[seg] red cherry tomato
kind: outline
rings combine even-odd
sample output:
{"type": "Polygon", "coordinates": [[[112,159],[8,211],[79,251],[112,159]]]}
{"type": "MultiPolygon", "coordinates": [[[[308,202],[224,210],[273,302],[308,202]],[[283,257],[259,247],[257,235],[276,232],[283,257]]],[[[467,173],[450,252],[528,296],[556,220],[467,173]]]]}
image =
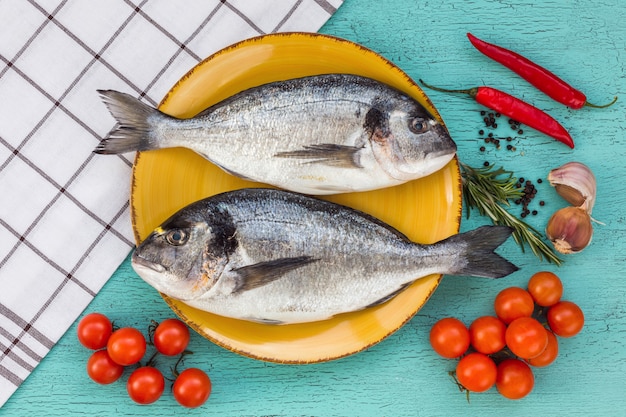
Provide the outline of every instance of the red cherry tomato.
{"type": "Polygon", "coordinates": [[[534,376],[529,366],[524,362],[517,359],[506,359],[497,366],[497,371],[496,388],[500,394],[509,399],[521,399],[530,393],[534,386],[534,376]]]}
{"type": "Polygon", "coordinates": [[[530,359],[526,359],[527,363],[534,367],[544,367],[549,365],[557,359],[559,349],[558,345],[558,341],[556,337],[553,332],[547,330],[548,339],[548,343],[544,351],[538,356],[530,359]]]}
{"type": "Polygon", "coordinates": [[[555,304],[560,300],[563,293],[563,285],[558,276],[553,273],[546,271],[541,271],[534,274],[530,279],[528,285],[528,291],[531,295],[537,305],[546,307],[547,306],[551,306],[555,304]]]}
{"type": "Polygon", "coordinates": [[[124,366],[132,365],[140,361],[146,350],[146,343],[145,338],[139,330],[129,327],[116,330],[110,337],[107,344],[107,349],[111,358],[117,363],[124,366]]]}
{"type": "Polygon", "coordinates": [[[153,341],[156,348],[159,352],[167,356],[175,356],[180,354],[187,348],[190,338],[189,330],[186,324],[177,319],[166,319],[157,326],[154,335],[153,341]]]}
{"type": "Polygon", "coordinates": [[[540,355],[545,350],[548,343],[548,339],[547,330],[542,326],[540,322],[533,318],[529,317],[522,317],[511,322],[507,328],[505,335],[506,344],[513,354],[523,359],[530,359],[540,355]]]}
{"type": "Polygon", "coordinates": [[[496,383],[497,368],[494,361],[488,356],[477,352],[473,352],[463,357],[456,366],[456,377],[459,383],[469,391],[474,392],[484,392],[491,388],[496,383]]]}
{"type": "Polygon", "coordinates": [[[108,350],[100,350],[93,353],[88,360],[86,368],[89,376],[92,380],[100,384],[109,384],[114,382],[120,378],[123,372],[124,367],[118,364],[111,359],[107,351],[108,350]]]}
{"type": "Polygon", "coordinates": [[[548,323],[551,329],[557,336],[566,337],[571,337],[579,333],[582,329],[584,325],[584,314],[578,305],[569,301],[560,301],[548,309],[547,316],[548,323]]]}
{"type": "Polygon", "coordinates": [[[80,343],[87,348],[94,350],[98,350],[105,347],[109,338],[112,333],[112,323],[106,316],[100,313],[90,313],[83,317],[78,324],[77,329],[77,336],[80,343]]]}
{"type": "Polygon", "coordinates": [[[189,368],[180,373],[180,374],[175,381],[172,388],[174,397],[178,403],[186,407],[192,408],[199,407],[207,401],[210,395],[212,387],[210,378],[202,370],[195,368],[189,368]]]}
{"type": "Polygon", "coordinates": [[[164,377],[158,369],[148,366],[147,366],[136,369],[130,376],[127,383],[127,391],[131,399],[137,403],[142,404],[149,404],[154,402],[160,398],[164,390],[165,384],[164,377]]]}
{"type": "Polygon", "coordinates": [[[470,342],[476,351],[486,354],[492,354],[497,352],[504,348],[506,344],[505,338],[506,326],[501,320],[496,317],[490,316],[485,316],[477,318],[469,327],[470,336],[470,342]]]}
{"type": "Polygon", "coordinates": [[[437,353],[443,357],[448,358],[456,358],[464,354],[468,349],[470,342],[470,336],[467,327],[459,320],[455,318],[444,318],[435,323],[431,329],[430,334],[430,342],[433,349],[437,353]]]}
{"type": "Polygon", "coordinates": [[[494,302],[494,307],[496,314],[505,324],[509,324],[514,320],[520,317],[530,317],[534,310],[534,302],[530,293],[522,288],[516,287],[510,287],[501,291],[497,295],[494,302]]]}

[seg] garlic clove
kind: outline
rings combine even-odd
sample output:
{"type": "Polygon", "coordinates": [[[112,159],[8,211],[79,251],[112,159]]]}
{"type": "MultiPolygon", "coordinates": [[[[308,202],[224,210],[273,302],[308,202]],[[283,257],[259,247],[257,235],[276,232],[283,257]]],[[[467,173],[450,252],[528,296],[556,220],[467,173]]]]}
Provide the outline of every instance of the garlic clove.
{"type": "Polygon", "coordinates": [[[551,185],[554,186],[558,194],[571,204],[584,210],[591,214],[595,202],[596,194],[596,180],[592,171],[585,165],[579,162],[569,162],[556,169],[551,170],[548,175],[548,179],[551,185]]]}
{"type": "Polygon", "coordinates": [[[575,206],[578,207],[582,206],[588,199],[579,191],[575,188],[571,186],[563,184],[555,184],[554,186],[557,193],[566,200],[566,201],[575,206]]]}
{"type": "Polygon", "coordinates": [[[546,236],[553,244],[556,250],[563,254],[578,253],[588,246],[592,239],[593,229],[590,215],[587,211],[580,207],[569,206],[556,211],[549,220],[546,229],[546,236]]]}

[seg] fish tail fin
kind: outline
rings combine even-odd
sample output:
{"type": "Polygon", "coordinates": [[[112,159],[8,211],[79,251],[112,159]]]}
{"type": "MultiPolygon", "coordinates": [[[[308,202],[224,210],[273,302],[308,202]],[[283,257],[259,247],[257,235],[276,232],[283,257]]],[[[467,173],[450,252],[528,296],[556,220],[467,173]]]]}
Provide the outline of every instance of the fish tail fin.
{"type": "Polygon", "coordinates": [[[476,229],[460,234],[454,235],[442,242],[449,243],[460,249],[461,252],[459,257],[460,261],[452,267],[448,274],[453,275],[460,275],[490,278],[500,278],[508,275],[518,270],[518,267],[494,252],[512,233],[513,229],[505,226],[483,226],[476,229]]]}
{"type": "Polygon", "coordinates": [[[97,90],[103,101],[112,115],[116,120],[117,124],[101,142],[95,149],[94,152],[100,154],[119,154],[129,152],[153,149],[157,148],[152,137],[153,125],[155,117],[162,117],[162,113],[156,109],[147,105],[130,95],[112,90],[97,90]]]}

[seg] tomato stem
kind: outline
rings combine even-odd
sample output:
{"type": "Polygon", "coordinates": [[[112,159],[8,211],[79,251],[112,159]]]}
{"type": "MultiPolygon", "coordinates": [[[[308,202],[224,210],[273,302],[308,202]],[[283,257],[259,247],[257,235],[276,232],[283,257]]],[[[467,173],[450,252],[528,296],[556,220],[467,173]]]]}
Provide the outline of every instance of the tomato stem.
{"type": "Polygon", "coordinates": [[[448,371],[448,373],[453,380],[453,381],[457,386],[458,387],[460,392],[465,392],[467,402],[470,403],[470,391],[461,384],[458,380],[456,376],[456,372],[454,371],[448,371]]]}
{"type": "Polygon", "coordinates": [[[112,328],[112,332],[113,332],[120,329],[120,327],[115,320],[112,320],[111,324],[112,328]]]}
{"type": "Polygon", "coordinates": [[[172,369],[172,374],[173,372],[174,377],[179,377],[177,376],[181,373],[178,370],[178,366],[183,362],[185,357],[189,355],[193,354],[193,352],[188,350],[184,350],[180,355],[177,361],[172,369]]]}
{"type": "Polygon", "coordinates": [[[154,367],[156,363],[156,356],[157,356],[159,352],[157,351],[155,351],[152,355],[147,361],[145,366],[149,366],[154,367]]]}
{"type": "Polygon", "coordinates": [[[149,326],[148,327],[148,344],[153,345],[154,345],[153,339],[156,329],[157,328],[159,323],[154,320],[151,320],[151,322],[149,326]]]}

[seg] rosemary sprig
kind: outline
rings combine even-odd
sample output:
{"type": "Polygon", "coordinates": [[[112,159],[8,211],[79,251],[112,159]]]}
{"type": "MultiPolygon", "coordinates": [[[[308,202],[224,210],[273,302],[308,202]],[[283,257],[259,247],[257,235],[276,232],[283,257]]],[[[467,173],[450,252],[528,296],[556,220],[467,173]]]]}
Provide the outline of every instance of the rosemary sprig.
{"type": "Polygon", "coordinates": [[[471,208],[476,208],[481,215],[488,216],[494,224],[510,226],[513,230],[513,237],[524,252],[526,243],[540,260],[544,259],[559,266],[564,262],[556,254],[553,249],[544,242],[541,235],[536,229],[507,211],[505,207],[510,207],[509,201],[522,197],[522,192],[517,185],[517,180],[511,171],[505,170],[501,167],[495,170],[493,165],[480,168],[473,168],[465,164],[461,163],[462,174],[463,194],[466,205],[466,216],[469,217],[471,208]]]}

